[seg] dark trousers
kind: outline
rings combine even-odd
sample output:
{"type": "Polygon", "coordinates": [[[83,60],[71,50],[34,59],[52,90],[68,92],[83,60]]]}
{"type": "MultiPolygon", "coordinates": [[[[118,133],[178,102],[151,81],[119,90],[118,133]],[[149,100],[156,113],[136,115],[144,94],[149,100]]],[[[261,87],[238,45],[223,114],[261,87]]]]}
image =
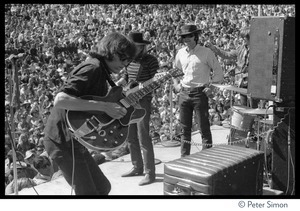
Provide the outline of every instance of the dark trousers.
{"type": "Polygon", "coordinates": [[[45,137],[44,142],[45,148],[47,152],[53,160],[59,167],[62,172],[64,177],[71,187],[73,185],[76,195],[108,195],[111,189],[111,185],[109,181],[103,173],[90,154],[87,149],[74,139],[73,140],[73,147],[71,141],[67,143],[59,144],[53,141],[49,137],[45,137]],[[74,171],[74,177],[72,176],[74,171]],[[74,165],[75,168],[73,168],[73,163],[74,165]],[[75,161],[73,158],[74,155],[75,161]]]}
{"type": "Polygon", "coordinates": [[[151,104],[152,96],[146,96],[141,99],[139,103],[141,107],[145,109],[146,113],[144,117],[140,122],[133,124],[129,126],[127,139],[132,163],[135,168],[143,169],[144,167],[145,173],[151,174],[155,174],[155,166],[154,151],[152,141],[149,134],[149,125],[151,109],[151,104]]]}
{"type": "Polygon", "coordinates": [[[181,155],[182,157],[190,154],[191,144],[191,134],[193,115],[195,111],[195,120],[198,125],[202,139],[202,149],[206,149],[211,147],[212,141],[212,137],[210,128],[209,115],[208,108],[209,110],[208,98],[202,89],[194,91],[181,91],[179,100],[180,110],[180,122],[182,130],[181,143],[181,155]]]}

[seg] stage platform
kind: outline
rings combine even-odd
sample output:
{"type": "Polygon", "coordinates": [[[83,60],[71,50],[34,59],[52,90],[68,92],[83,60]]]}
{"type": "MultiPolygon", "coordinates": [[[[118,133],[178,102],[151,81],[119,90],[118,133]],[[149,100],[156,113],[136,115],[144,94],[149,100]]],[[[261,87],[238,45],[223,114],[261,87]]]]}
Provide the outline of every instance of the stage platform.
{"type": "MultiPolygon", "coordinates": [[[[124,177],[126,178],[121,177],[121,174],[126,172],[132,168],[132,166],[129,154],[108,162],[98,165],[111,182],[112,187],[110,195],[163,195],[163,185],[164,167],[164,163],[174,160],[180,157],[180,146],[170,147],[166,147],[158,143],[154,145],[155,158],[161,161],[161,163],[156,165],[156,179],[154,183],[143,186],[138,185],[139,182],[144,176],[124,177]]],[[[18,195],[55,195],[59,197],[61,195],[75,195],[74,191],[72,191],[70,187],[63,177],[60,177],[55,180],[50,182],[35,186],[35,190],[32,188],[27,188],[18,192],[18,195]]],[[[227,138],[230,129],[226,127],[214,125],[211,128],[214,144],[227,144],[227,138]]],[[[191,149],[191,153],[193,153],[201,151],[201,141],[201,137],[198,131],[194,131],[192,137],[192,141],[196,143],[196,146],[192,145],[191,149]]]]}

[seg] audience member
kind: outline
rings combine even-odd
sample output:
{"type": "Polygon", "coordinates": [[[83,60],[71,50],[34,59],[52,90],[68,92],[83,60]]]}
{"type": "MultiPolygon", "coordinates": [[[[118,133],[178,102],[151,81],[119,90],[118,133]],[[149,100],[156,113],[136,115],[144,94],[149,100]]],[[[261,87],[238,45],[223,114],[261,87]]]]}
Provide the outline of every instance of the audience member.
{"type": "MultiPolygon", "coordinates": [[[[42,145],[39,140],[45,136],[40,132],[49,117],[52,108],[54,98],[71,70],[77,65],[86,59],[90,51],[96,49],[95,43],[111,31],[123,32],[126,36],[130,31],[138,31],[144,33],[144,39],[150,41],[148,53],[157,57],[161,68],[158,72],[166,72],[173,62],[177,51],[183,47],[183,43],[176,37],[176,33],[184,23],[195,24],[201,31],[198,42],[201,46],[208,40],[217,47],[228,51],[236,49],[242,44],[243,40],[239,32],[244,27],[249,25],[251,17],[259,15],[258,5],[208,5],[168,4],[86,4],[5,4],[5,104],[7,118],[10,122],[10,85],[12,80],[11,73],[12,64],[8,58],[13,54],[21,55],[17,61],[20,95],[20,108],[12,107],[14,122],[9,124],[12,129],[12,124],[16,130],[14,137],[16,143],[20,138],[19,149],[21,154],[25,154],[30,149],[37,148],[37,144],[42,145]]],[[[153,110],[150,117],[157,116],[161,119],[153,132],[160,133],[162,126],[169,122],[171,113],[177,120],[179,115],[178,103],[174,103],[175,113],[166,108],[171,104],[166,104],[162,97],[170,90],[170,86],[158,88],[153,96],[153,110]],[[166,115],[162,117],[158,110],[165,110],[166,115]]],[[[261,5],[261,16],[295,16],[295,5],[273,5],[261,5]]],[[[216,101],[223,101],[224,110],[221,116],[224,121],[228,120],[230,100],[228,93],[224,95],[223,90],[218,91],[224,96],[216,101]]],[[[224,72],[230,72],[236,65],[234,60],[218,58],[224,72]]],[[[11,155],[11,144],[5,146],[11,155]]],[[[173,89],[173,96],[177,96],[178,92],[173,89]]],[[[230,75],[228,75],[226,83],[230,83],[230,75]]],[[[4,133],[9,134],[6,128],[4,133]]]]}

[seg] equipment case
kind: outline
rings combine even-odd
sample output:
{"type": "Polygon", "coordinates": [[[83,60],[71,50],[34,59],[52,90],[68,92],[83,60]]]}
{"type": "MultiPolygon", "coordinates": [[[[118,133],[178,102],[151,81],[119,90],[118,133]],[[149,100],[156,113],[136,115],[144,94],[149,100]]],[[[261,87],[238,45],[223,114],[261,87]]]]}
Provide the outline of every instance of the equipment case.
{"type": "Polygon", "coordinates": [[[264,156],[263,152],[252,149],[229,145],[220,145],[215,147],[204,150],[185,157],[168,162],[164,166],[164,195],[262,195],[263,183],[263,166],[264,156]]]}

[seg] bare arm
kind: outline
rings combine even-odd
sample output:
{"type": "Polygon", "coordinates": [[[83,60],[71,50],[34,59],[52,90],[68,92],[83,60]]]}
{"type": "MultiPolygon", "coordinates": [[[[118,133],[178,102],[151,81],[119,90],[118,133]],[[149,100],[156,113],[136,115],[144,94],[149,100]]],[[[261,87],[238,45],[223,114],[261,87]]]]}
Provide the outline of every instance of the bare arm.
{"type": "Polygon", "coordinates": [[[238,51],[236,50],[226,51],[222,50],[219,48],[215,46],[209,42],[207,42],[205,46],[209,48],[217,55],[224,59],[237,59],[238,51]]]}
{"type": "Polygon", "coordinates": [[[211,81],[213,83],[222,83],[222,82],[224,78],[224,76],[222,68],[219,63],[215,55],[214,55],[212,51],[210,51],[210,53],[208,57],[208,61],[209,65],[212,69],[213,71],[213,75],[211,81]]]}
{"type": "Polygon", "coordinates": [[[127,112],[127,110],[119,104],[110,102],[104,102],[92,100],[87,100],[78,98],[70,95],[63,92],[59,92],[56,96],[54,100],[54,108],[72,110],[88,111],[86,110],[102,111],[106,113],[110,116],[115,119],[119,119],[123,117],[127,112]]]}

